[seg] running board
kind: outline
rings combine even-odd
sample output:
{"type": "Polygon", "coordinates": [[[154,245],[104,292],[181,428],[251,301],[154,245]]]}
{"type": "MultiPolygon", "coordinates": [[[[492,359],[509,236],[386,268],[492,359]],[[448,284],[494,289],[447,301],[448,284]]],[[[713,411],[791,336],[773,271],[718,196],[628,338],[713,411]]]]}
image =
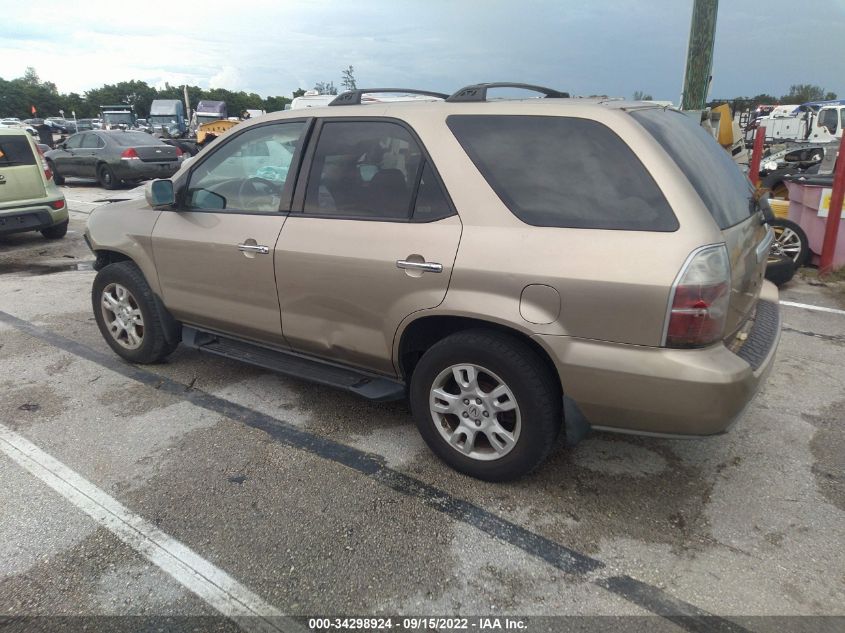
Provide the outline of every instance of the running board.
{"type": "Polygon", "coordinates": [[[296,353],[275,350],[186,326],[182,326],[182,342],[187,346],[205,352],[257,366],[287,375],[349,391],[371,400],[380,401],[399,400],[405,398],[405,385],[398,381],[307,357],[296,353]]]}

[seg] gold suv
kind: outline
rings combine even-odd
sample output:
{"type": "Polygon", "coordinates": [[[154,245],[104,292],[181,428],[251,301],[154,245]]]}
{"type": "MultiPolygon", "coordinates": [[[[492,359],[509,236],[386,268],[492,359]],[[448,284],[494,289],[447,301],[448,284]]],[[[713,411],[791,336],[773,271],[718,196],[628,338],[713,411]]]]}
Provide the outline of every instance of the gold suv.
{"type": "Polygon", "coordinates": [[[448,95],[407,90],[416,99],[375,98],[376,89],[343,93],[328,107],[274,113],[238,125],[212,143],[171,179],[148,183],[146,198],[100,207],[90,216],[86,237],[97,258],[92,307],[103,336],[116,353],[131,362],[150,363],[164,359],[179,343],[382,400],[408,397],[419,430],[432,450],[455,469],[489,481],[520,477],[544,460],[562,429],[569,444],[578,440],[588,428],[675,436],[722,433],[750,402],[773,361],[780,331],[777,290],[762,278],[772,237],[749,182],[724,151],[686,113],[643,103],[568,98],[567,94],[536,87],[546,97],[520,100],[487,100],[487,90],[500,84],[479,84],[448,95]]]}

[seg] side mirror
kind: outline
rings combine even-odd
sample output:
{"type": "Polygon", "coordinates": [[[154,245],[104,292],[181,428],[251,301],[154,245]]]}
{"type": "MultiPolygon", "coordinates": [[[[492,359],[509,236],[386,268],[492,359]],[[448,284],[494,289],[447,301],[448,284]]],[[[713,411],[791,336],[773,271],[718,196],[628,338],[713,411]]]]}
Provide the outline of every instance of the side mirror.
{"type": "Polygon", "coordinates": [[[145,197],[148,204],[154,209],[173,205],[175,202],[175,195],[173,183],[170,179],[152,180],[147,184],[145,190],[145,197]]]}

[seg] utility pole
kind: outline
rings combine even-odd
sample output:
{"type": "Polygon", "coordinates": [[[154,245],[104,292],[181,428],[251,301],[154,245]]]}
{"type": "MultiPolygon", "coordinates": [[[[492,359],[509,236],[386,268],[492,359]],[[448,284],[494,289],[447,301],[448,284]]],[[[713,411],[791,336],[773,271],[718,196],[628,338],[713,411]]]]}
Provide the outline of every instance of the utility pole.
{"type": "Polygon", "coordinates": [[[703,110],[706,106],[707,96],[710,84],[718,7],[718,0],[694,0],[691,24],[681,105],[681,110],[703,110]]]}

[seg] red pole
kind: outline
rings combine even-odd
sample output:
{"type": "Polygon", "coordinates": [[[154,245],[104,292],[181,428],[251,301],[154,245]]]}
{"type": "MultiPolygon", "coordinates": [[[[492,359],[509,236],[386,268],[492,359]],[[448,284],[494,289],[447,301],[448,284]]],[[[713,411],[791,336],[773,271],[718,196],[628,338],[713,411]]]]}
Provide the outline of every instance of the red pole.
{"type": "Polygon", "coordinates": [[[749,177],[752,183],[756,188],[759,184],[760,177],[759,179],[760,166],[762,155],[766,129],[765,126],[759,126],[756,130],[754,143],[751,160],[749,168],[749,177]]]}
{"type": "Polygon", "coordinates": [[[820,274],[825,275],[832,272],[837,235],[840,224],[842,206],[845,195],[845,135],[843,135],[835,167],[833,184],[820,261],[820,274]]]}

